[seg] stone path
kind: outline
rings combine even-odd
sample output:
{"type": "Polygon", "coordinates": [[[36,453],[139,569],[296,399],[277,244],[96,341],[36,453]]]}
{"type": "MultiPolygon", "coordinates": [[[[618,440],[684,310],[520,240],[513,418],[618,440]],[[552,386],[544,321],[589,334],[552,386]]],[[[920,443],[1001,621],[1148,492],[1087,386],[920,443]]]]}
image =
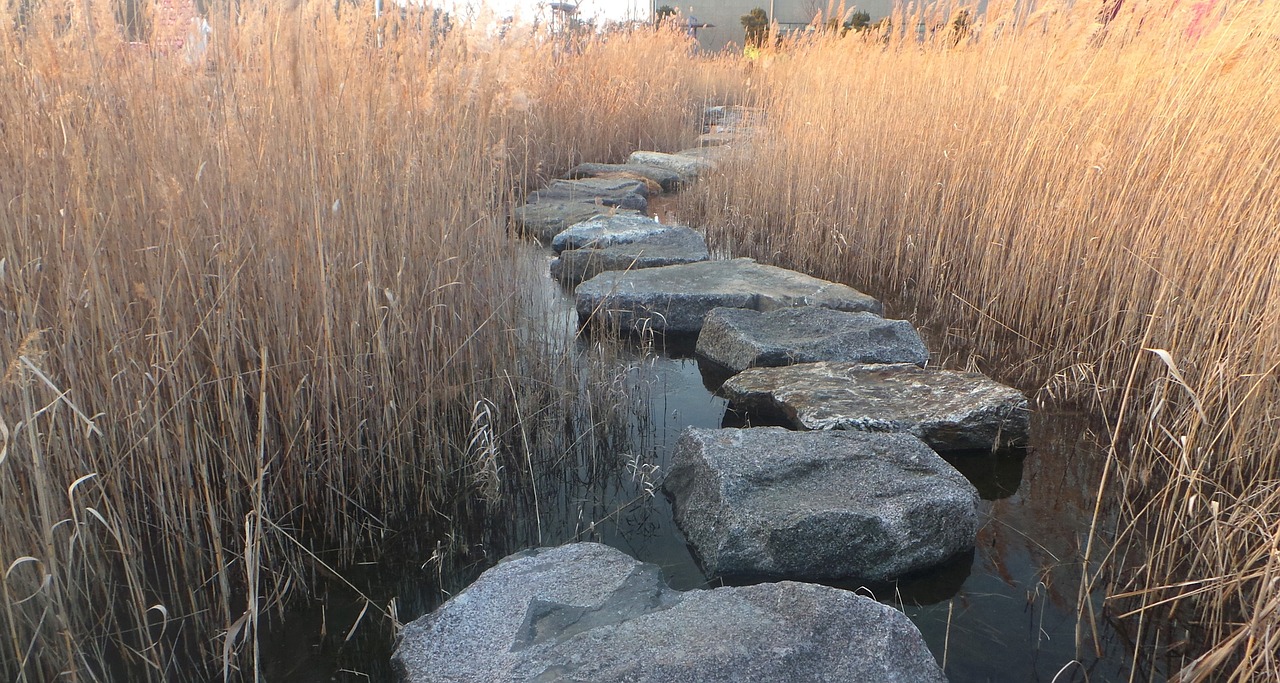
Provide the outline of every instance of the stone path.
{"type": "Polygon", "coordinates": [[[395,659],[409,680],[845,680],[888,681],[944,680],[913,626],[894,610],[858,603],[852,594],[793,581],[840,579],[886,581],[931,568],[973,548],[977,530],[978,492],[936,452],[1025,445],[1029,429],[1029,404],[1019,392],[980,375],[929,368],[929,351],[910,322],[883,319],[881,302],[851,287],[745,259],[710,260],[704,236],[689,227],[663,225],[645,215],[651,193],[673,192],[714,171],[718,159],[747,144],[758,113],[720,107],[706,110],[707,129],[696,148],[673,153],[636,151],[622,164],[582,163],[511,211],[513,227],[553,247],[552,276],[574,288],[580,324],[642,334],[697,335],[697,354],[734,374],[720,390],[735,410],[765,418],[771,412],[793,428],[687,429],[677,444],[674,464],[663,482],[682,530],[708,575],[785,582],[680,594],[664,587],[654,568],[590,543],[522,553],[505,560],[440,609],[406,628],[395,659]],[[820,634],[844,622],[835,643],[820,634]]]}

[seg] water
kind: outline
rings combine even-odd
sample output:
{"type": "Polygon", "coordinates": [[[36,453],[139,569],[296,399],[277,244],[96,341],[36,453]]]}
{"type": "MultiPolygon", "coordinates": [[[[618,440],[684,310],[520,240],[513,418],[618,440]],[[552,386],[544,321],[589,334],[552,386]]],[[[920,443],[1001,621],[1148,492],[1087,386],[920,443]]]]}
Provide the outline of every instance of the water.
{"type": "MultiPolygon", "coordinates": [[[[1122,638],[1103,620],[1098,626],[1101,657],[1091,647],[1076,659],[1076,614],[1081,550],[1091,519],[1101,456],[1085,416],[1043,409],[1033,416],[1031,446],[1019,451],[950,454],[946,458],[974,484],[982,498],[981,525],[975,550],[927,573],[888,585],[836,584],[898,607],[917,625],[951,681],[1127,681],[1131,658],[1122,638]]],[[[743,417],[726,411],[726,402],[712,393],[725,378],[717,369],[693,358],[688,341],[655,346],[631,339],[617,350],[615,378],[641,399],[629,420],[628,437],[617,449],[539,480],[536,506],[528,499],[503,531],[480,534],[481,542],[460,545],[461,566],[447,568],[418,559],[391,566],[356,567],[343,575],[382,605],[395,597],[399,620],[406,622],[427,612],[503,555],[535,544],[554,545],[577,540],[600,541],[662,567],[671,586],[685,591],[721,585],[701,572],[672,517],[670,504],[657,485],[670,464],[675,441],[685,427],[740,426],[743,417]]],[[[365,601],[331,581],[325,599],[289,613],[285,637],[299,642],[268,645],[283,655],[273,660],[273,681],[388,680],[391,636],[386,620],[367,612],[351,641],[340,640],[356,621],[365,601]],[[297,624],[333,622],[324,638],[297,624]]],[[[550,252],[530,244],[522,254],[547,313],[539,318],[583,354],[594,341],[587,332],[577,336],[571,294],[545,276],[550,252]]]]}

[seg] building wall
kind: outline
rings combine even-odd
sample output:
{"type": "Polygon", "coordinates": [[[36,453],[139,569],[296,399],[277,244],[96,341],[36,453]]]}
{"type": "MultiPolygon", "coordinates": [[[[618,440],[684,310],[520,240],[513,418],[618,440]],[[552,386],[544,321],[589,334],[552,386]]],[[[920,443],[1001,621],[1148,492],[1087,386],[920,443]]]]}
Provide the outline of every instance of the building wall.
{"type": "MultiPolygon", "coordinates": [[[[758,7],[769,13],[771,21],[782,23],[806,23],[812,20],[818,4],[815,0],[748,0],[684,0],[678,3],[670,2],[672,6],[678,8],[686,18],[691,16],[702,22],[713,24],[712,28],[700,29],[697,33],[699,42],[703,50],[718,51],[732,44],[735,50],[741,50],[745,34],[740,18],[758,7]],[[772,4],[773,12],[769,12],[772,4]]],[[[825,9],[826,1],[822,0],[821,4],[825,9]]],[[[658,5],[665,4],[660,0],[658,5]]]]}
{"type": "MultiPolygon", "coordinates": [[[[757,7],[767,11],[771,20],[780,24],[804,25],[812,21],[817,13],[827,11],[829,0],[747,0],[653,0],[655,8],[665,4],[678,8],[685,18],[694,17],[700,22],[714,24],[713,28],[701,29],[697,33],[701,48],[708,51],[718,51],[732,45],[734,50],[742,50],[745,33],[741,23],[741,17],[757,7]]],[[[845,7],[867,11],[875,21],[891,13],[894,0],[844,0],[845,7]]],[[[840,7],[840,0],[833,0],[829,3],[834,7],[840,7]]]]}

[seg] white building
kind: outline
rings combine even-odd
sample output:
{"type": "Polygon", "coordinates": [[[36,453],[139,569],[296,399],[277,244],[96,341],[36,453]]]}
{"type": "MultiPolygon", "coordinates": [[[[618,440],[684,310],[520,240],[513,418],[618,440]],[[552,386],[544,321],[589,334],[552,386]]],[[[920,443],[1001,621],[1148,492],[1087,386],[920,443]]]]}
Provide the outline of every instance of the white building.
{"type": "MultiPolygon", "coordinates": [[[[827,0],[653,0],[653,9],[667,5],[676,8],[686,20],[712,25],[695,31],[703,50],[716,51],[732,46],[739,51],[744,43],[745,32],[740,18],[756,8],[765,10],[770,20],[777,23],[781,32],[800,30],[812,22],[819,13],[826,14],[829,4],[827,0]]],[[[846,11],[853,9],[868,11],[873,21],[887,15],[891,9],[892,0],[864,0],[860,2],[846,2],[846,11]]],[[[831,9],[839,8],[840,2],[836,0],[830,3],[831,9]]]]}

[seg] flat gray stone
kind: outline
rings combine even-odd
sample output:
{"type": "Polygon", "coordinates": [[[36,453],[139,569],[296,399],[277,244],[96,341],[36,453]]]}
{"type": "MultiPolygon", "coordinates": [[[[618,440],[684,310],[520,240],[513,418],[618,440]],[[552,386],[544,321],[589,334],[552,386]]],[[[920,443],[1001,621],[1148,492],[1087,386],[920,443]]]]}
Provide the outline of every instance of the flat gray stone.
{"type": "Polygon", "coordinates": [[[750,367],[766,367],[825,361],[842,361],[862,363],[909,363],[924,365],[929,359],[929,353],[918,333],[908,321],[888,320],[867,312],[852,313],[813,307],[801,307],[776,310],[765,313],[744,309],[715,309],[708,314],[697,341],[696,353],[737,373],[750,367]]]}
{"type": "Polygon", "coordinates": [[[918,439],[910,435],[851,432],[795,432],[775,427],[744,429],[686,429],[677,442],[674,462],[663,484],[674,500],[675,519],[710,575],[772,577],[806,580],[853,578],[882,582],[934,566],[973,547],[977,529],[978,492],[960,473],[918,439]]]}
{"type": "Polygon", "coordinates": [[[763,311],[800,306],[817,306],[847,311],[882,312],[882,306],[877,300],[848,286],[812,277],[802,273],[765,265],[746,258],[721,261],[712,261],[625,272],[607,271],[584,282],[576,288],[576,308],[581,322],[591,321],[637,332],[647,330],[672,334],[691,334],[699,331],[708,312],[715,308],[746,308],[763,311]]]}
{"type": "Polygon", "coordinates": [[[717,164],[739,147],[745,143],[736,143],[732,145],[725,145],[713,147],[692,148],[681,150],[676,153],[679,156],[699,159],[713,165],[717,164]]]}
{"type": "Polygon", "coordinates": [[[912,364],[866,365],[852,363],[826,362],[746,370],[725,382],[720,391],[738,409],[782,412],[797,428],[816,430],[834,429],[908,433],[916,436],[937,450],[993,449],[1026,444],[1029,432],[1029,405],[1022,393],[977,373],[921,368],[912,364]]]}
{"type": "Polygon", "coordinates": [[[914,625],[901,612],[862,596],[834,588],[791,582],[680,593],[665,586],[657,566],[641,563],[616,550],[591,542],[517,553],[482,574],[476,582],[430,614],[404,627],[392,660],[405,682],[495,683],[545,681],[586,681],[602,683],[721,683],[749,681],[836,681],[928,683],[946,680],[914,625]]]}
{"type": "Polygon", "coordinates": [[[526,204],[534,204],[551,201],[555,202],[574,201],[598,204],[643,212],[647,210],[648,185],[643,181],[625,178],[588,178],[579,180],[556,180],[545,187],[529,194],[526,198],[526,204]]]}
{"type": "Polygon", "coordinates": [[[600,248],[592,248],[593,243],[584,248],[563,251],[551,264],[551,276],[561,282],[576,284],[605,271],[651,268],[699,262],[710,258],[704,236],[693,229],[681,226],[665,226],[665,229],[640,239],[621,243],[606,243],[600,248]]]}
{"type": "Polygon", "coordinates": [[[567,250],[591,247],[600,248],[617,244],[623,244],[649,238],[668,231],[673,227],[659,222],[649,217],[636,213],[612,216],[599,216],[571,225],[552,239],[551,248],[557,253],[567,250]]]}
{"type": "Polygon", "coordinates": [[[672,171],[642,164],[623,164],[583,163],[573,168],[566,174],[566,178],[575,179],[598,177],[636,177],[645,179],[657,184],[665,192],[674,192],[679,189],[681,182],[681,175],[672,171]]]}
{"type": "Polygon", "coordinates": [[[511,212],[511,221],[517,231],[535,238],[544,243],[550,242],[554,237],[573,225],[600,216],[639,216],[639,212],[614,208],[592,203],[575,201],[543,201],[535,204],[526,204],[513,208],[511,212]]]}
{"type": "Polygon", "coordinates": [[[710,171],[714,166],[710,160],[688,156],[648,151],[635,151],[629,157],[627,163],[645,165],[664,169],[679,174],[681,184],[693,183],[700,174],[710,171]]]}
{"type": "Polygon", "coordinates": [[[740,141],[743,136],[741,132],[716,132],[712,133],[705,133],[699,136],[697,140],[699,148],[722,146],[735,143],[740,141]]]}

